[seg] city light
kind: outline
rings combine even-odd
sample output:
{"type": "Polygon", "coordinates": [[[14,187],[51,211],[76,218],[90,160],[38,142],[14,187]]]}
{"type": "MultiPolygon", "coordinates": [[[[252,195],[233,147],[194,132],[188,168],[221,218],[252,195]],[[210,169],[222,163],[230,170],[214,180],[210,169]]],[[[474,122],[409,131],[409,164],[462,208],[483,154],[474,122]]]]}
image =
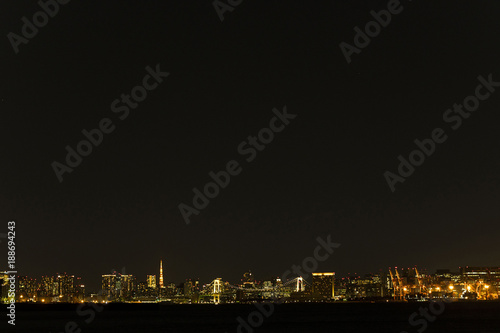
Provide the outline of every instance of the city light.
{"type": "MultiPolygon", "coordinates": [[[[332,272],[311,272],[308,278],[293,275],[263,279],[255,276],[249,271],[245,272],[242,278],[233,283],[218,277],[207,284],[195,279],[187,279],[181,283],[167,282],[167,276],[163,276],[163,288],[157,281],[157,277],[162,275],[164,267],[161,263],[156,269],[156,274],[149,274],[140,279],[133,275],[124,273],[102,274],[99,292],[86,292],[81,278],[66,274],[59,274],[52,276],[42,276],[41,280],[26,276],[18,276],[19,284],[18,302],[47,303],[99,303],[106,304],[115,302],[138,303],[149,303],[164,302],[180,304],[205,303],[212,304],[253,302],[256,298],[263,299],[285,298],[289,302],[315,302],[383,300],[402,302],[413,300],[425,301],[440,298],[451,298],[471,301],[482,300],[499,300],[500,267],[463,267],[458,273],[447,270],[440,270],[432,274],[412,268],[382,271],[377,274],[351,274],[339,278],[332,272]]],[[[0,274],[0,281],[8,279],[0,274]]]]}

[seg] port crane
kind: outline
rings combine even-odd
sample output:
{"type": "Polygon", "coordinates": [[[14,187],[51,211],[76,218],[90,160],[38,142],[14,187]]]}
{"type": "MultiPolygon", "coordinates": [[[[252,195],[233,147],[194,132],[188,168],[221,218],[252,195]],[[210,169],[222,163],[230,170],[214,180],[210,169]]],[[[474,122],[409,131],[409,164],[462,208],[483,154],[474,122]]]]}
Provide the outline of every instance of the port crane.
{"type": "Polygon", "coordinates": [[[395,301],[397,299],[402,300],[404,299],[402,282],[396,266],[395,271],[397,278],[395,278],[392,272],[392,268],[389,268],[390,277],[394,292],[394,297],[395,301]]]}

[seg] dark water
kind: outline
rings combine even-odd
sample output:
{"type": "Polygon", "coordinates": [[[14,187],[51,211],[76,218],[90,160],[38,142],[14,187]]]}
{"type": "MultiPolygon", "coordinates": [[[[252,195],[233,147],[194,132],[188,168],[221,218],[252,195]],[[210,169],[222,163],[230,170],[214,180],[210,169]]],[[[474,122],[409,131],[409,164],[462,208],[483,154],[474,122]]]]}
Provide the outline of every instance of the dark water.
{"type": "MultiPolygon", "coordinates": [[[[253,318],[256,328],[249,326],[250,330],[240,327],[239,331],[237,317],[246,318],[257,309],[254,305],[169,305],[147,304],[114,304],[103,307],[102,312],[95,311],[88,307],[82,309],[83,313],[78,314],[74,305],[18,306],[15,328],[7,324],[6,311],[1,310],[0,332],[100,332],[252,332],[343,332],[399,333],[403,331],[410,333],[423,329],[422,318],[420,314],[415,320],[422,319],[418,325],[411,326],[408,320],[413,312],[430,307],[428,303],[349,303],[317,304],[307,303],[276,305],[272,314],[258,327],[260,316],[255,312],[253,318]]],[[[431,314],[433,322],[426,321],[428,325],[424,332],[446,332],[500,333],[500,302],[446,303],[444,311],[435,317],[431,314]]]]}

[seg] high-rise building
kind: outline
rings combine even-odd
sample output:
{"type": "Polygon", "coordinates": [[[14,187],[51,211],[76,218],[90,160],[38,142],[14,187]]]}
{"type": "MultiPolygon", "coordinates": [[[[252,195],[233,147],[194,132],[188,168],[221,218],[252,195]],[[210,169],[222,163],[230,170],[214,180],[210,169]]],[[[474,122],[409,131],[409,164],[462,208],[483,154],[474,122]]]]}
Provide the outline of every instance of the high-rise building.
{"type": "Polygon", "coordinates": [[[68,297],[74,293],[74,276],[67,275],[66,273],[62,274],[58,274],[56,280],[58,283],[58,293],[61,298],[68,297]]]}
{"type": "Polygon", "coordinates": [[[103,296],[107,297],[112,299],[117,297],[117,292],[118,276],[115,274],[105,274],[107,275],[102,275],[102,286],[103,296]]]}
{"type": "Polygon", "coordinates": [[[156,289],[156,275],[147,275],[147,287],[150,288],[156,289]]]}
{"type": "Polygon", "coordinates": [[[82,281],[77,281],[79,282],[75,285],[74,292],[74,297],[73,301],[76,302],[81,302],[85,300],[85,286],[84,284],[80,284],[81,282],[82,281]]]}
{"type": "Polygon", "coordinates": [[[332,299],[334,298],[334,287],[335,273],[331,272],[326,273],[313,273],[312,282],[312,288],[313,296],[317,298],[321,298],[332,299]]]}
{"type": "Polygon", "coordinates": [[[55,277],[49,276],[42,276],[41,282],[40,285],[40,296],[45,297],[59,296],[58,295],[58,289],[55,283],[54,278],[55,277]]]}
{"type": "Polygon", "coordinates": [[[36,297],[37,286],[37,282],[36,279],[31,278],[27,276],[20,276],[16,279],[18,280],[18,293],[19,297],[23,299],[23,301],[31,301],[35,299],[36,297]]]}
{"type": "Polygon", "coordinates": [[[164,291],[161,292],[165,294],[165,296],[174,296],[178,294],[179,294],[178,288],[176,287],[175,283],[171,283],[166,286],[165,287],[164,291]]]}
{"type": "Polygon", "coordinates": [[[120,287],[121,287],[120,291],[120,295],[121,299],[126,300],[128,300],[132,298],[134,293],[135,281],[135,277],[132,275],[120,275],[120,287]]]}
{"type": "Polygon", "coordinates": [[[160,288],[164,288],[163,271],[162,264],[162,260],[160,260],[160,271],[159,282],[159,286],[160,288]]]}
{"type": "Polygon", "coordinates": [[[137,296],[141,297],[149,295],[148,294],[148,283],[146,282],[138,282],[137,289],[137,296]]]}
{"type": "Polygon", "coordinates": [[[190,296],[192,295],[194,291],[193,283],[190,279],[189,281],[186,281],[183,286],[183,294],[186,296],[190,296]]]}
{"type": "Polygon", "coordinates": [[[1,302],[7,299],[8,295],[9,284],[8,281],[8,274],[4,272],[0,272],[0,302],[1,302]]]}
{"type": "Polygon", "coordinates": [[[109,300],[117,301],[115,300],[128,300],[133,296],[135,280],[132,275],[123,275],[115,272],[112,274],[102,275],[102,284],[103,296],[107,296],[109,300]]]}

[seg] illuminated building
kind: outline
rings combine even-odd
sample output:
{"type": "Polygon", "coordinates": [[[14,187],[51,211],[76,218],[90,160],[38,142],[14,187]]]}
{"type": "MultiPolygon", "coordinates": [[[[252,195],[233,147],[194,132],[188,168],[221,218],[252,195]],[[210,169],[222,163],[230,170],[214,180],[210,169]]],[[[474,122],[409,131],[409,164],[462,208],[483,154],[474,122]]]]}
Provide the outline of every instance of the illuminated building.
{"type": "Polygon", "coordinates": [[[117,298],[117,275],[113,274],[109,274],[105,275],[102,275],[102,286],[103,296],[106,296],[111,299],[116,298],[117,298]]]}
{"type": "Polygon", "coordinates": [[[59,296],[58,293],[58,285],[55,284],[54,277],[50,276],[42,276],[42,278],[39,286],[40,294],[41,297],[46,297],[59,296]]]}
{"type": "Polygon", "coordinates": [[[135,279],[132,275],[123,275],[116,272],[113,274],[102,275],[102,284],[103,296],[107,297],[110,301],[121,301],[130,299],[133,295],[135,279]]]}
{"type": "Polygon", "coordinates": [[[190,296],[192,295],[194,291],[193,284],[191,280],[184,282],[183,290],[183,294],[186,296],[190,296]]]}
{"type": "Polygon", "coordinates": [[[312,288],[313,296],[317,298],[321,298],[332,299],[334,298],[334,287],[335,273],[331,272],[326,273],[313,273],[312,282],[312,288]]]}
{"type": "Polygon", "coordinates": [[[452,272],[448,269],[438,269],[434,275],[434,281],[437,283],[441,284],[458,283],[461,279],[461,274],[459,273],[452,272]]]}
{"type": "Polygon", "coordinates": [[[262,296],[265,298],[271,298],[273,295],[273,285],[272,281],[266,280],[268,281],[263,281],[263,282],[262,286],[264,290],[268,290],[267,291],[262,293],[262,296]]]}
{"type": "Polygon", "coordinates": [[[171,283],[167,285],[165,289],[166,289],[164,293],[167,296],[174,296],[178,294],[179,294],[178,290],[175,284],[176,283],[171,283]]]}
{"type": "Polygon", "coordinates": [[[74,292],[74,276],[67,275],[66,273],[62,274],[58,274],[56,279],[59,297],[61,298],[61,301],[69,301],[69,299],[72,295],[74,292]]]}
{"type": "Polygon", "coordinates": [[[500,267],[471,267],[468,266],[460,268],[461,275],[466,279],[477,280],[482,280],[490,282],[496,281],[500,280],[500,267]]]}
{"type": "Polygon", "coordinates": [[[365,274],[363,278],[359,277],[351,281],[355,283],[355,290],[357,293],[353,295],[348,293],[348,298],[370,298],[383,297],[384,293],[383,290],[383,286],[381,282],[382,280],[380,275],[369,274],[365,274]]]}
{"type": "Polygon", "coordinates": [[[130,299],[132,298],[134,290],[135,282],[135,277],[131,275],[121,275],[120,278],[121,288],[120,293],[120,297],[125,300],[130,299]]]}
{"type": "Polygon", "coordinates": [[[480,299],[496,299],[499,297],[500,283],[500,267],[471,267],[467,266],[459,269],[462,275],[462,282],[465,284],[467,291],[476,293],[480,299]]]}
{"type": "Polygon", "coordinates": [[[0,301],[6,301],[6,300],[8,296],[8,288],[9,290],[8,281],[8,274],[7,274],[4,272],[0,272],[0,301]]]}
{"type": "Polygon", "coordinates": [[[75,287],[74,290],[75,290],[73,302],[80,302],[85,300],[85,285],[79,283],[81,282],[79,280],[78,283],[75,287]]]}
{"type": "Polygon", "coordinates": [[[156,289],[156,275],[147,275],[147,287],[150,288],[156,289]]]}
{"type": "Polygon", "coordinates": [[[20,276],[17,278],[18,286],[17,291],[18,289],[17,295],[20,299],[22,295],[23,301],[26,301],[35,300],[36,296],[37,287],[37,283],[36,279],[33,279],[26,276],[20,276]]]}
{"type": "Polygon", "coordinates": [[[137,286],[137,296],[147,296],[148,294],[148,286],[147,282],[139,282],[137,286]]]}

